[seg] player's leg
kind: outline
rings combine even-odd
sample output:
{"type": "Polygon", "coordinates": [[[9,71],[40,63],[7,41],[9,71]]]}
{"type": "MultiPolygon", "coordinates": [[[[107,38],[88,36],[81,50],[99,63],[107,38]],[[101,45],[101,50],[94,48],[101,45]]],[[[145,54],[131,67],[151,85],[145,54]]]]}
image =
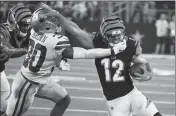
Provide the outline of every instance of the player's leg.
{"type": "Polygon", "coordinates": [[[174,47],[175,43],[175,37],[170,37],[169,40],[170,50],[170,54],[173,55],[174,54],[174,50],[175,46],[174,47]]]}
{"type": "Polygon", "coordinates": [[[38,86],[36,83],[32,83],[28,81],[25,79],[24,78],[20,71],[19,71],[16,76],[14,81],[13,82],[12,87],[12,91],[10,97],[8,101],[8,104],[6,112],[7,116],[22,116],[22,114],[24,114],[28,109],[31,105],[34,99],[34,97],[38,89],[39,84],[38,86]]]}
{"type": "Polygon", "coordinates": [[[7,79],[6,75],[4,71],[3,70],[0,74],[1,88],[1,98],[0,107],[1,105],[0,112],[1,116],[3,113],[5,113],[7,105],[7,102],[10,95],[10,85],[7,79]]]}
{"type": "Polygon", "coordinates": [[[107,101],[107,105],[109,114],[111,116],[132,116],[131,110],[130,107],[129,95],[128,94],[122,97],[118,98],[117,98],[113,100],[107,101]]]}
{"type": "Polygon", "coordinates": [[[161,38],[159,37],[157,37],[157,43],[155,49],[155,54],[159,54],[160,53],[161,43],[161,38]]]}
{"type": "Polygon", "coordinates": [[[166,38],[165,37],[161,37],[161,54],[164,54],[165,52],[166,42],[166,38]]]}
{"type": "Polygon", "coordinates": [[[50,116],[62,116],[67,108],[71,101],[71,99],[66,90],[57,83],[52,81],[50,81],[46,84],[41,86],[39,89],[38,94],[37,92],[36,97],[47,99],[52,101],[55,102],[55,105],[50,114],[50,116]]]}
{"type": "Polygon", "coordinates": [[[137,89],[136,87],[133,91],[133,93],[132,93],[130,98],[131,102],[132,110],[133,112],[141,114],[139,115],[141,116],[162,116],[158,111],[156,107],[153,103],[152,101],[147,98],[138,90],[137,89]]]}

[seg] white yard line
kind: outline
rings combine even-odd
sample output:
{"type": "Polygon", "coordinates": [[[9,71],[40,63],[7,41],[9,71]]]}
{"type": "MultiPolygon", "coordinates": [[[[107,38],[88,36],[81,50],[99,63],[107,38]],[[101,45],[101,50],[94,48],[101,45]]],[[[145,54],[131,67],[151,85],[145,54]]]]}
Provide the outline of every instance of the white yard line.
{"type": "MultiPolygon", "coordinates": [[[[62,86],[67,89],[78,90],[92,91],[102,91],[102,88],[94,88],[82,87],[68,86],[62,86]]],[[[173,92],[164,92],[150,91],[140,91],[145,94],[149,94],[162,95],[175,95],[175,93],[173,92]]]]}
{"type": "MultiPolygon", "coordinates": [[[[63,76],[58,74],[58,76],[54,76],[54,75],[50,77],[52,78],[56,81],[61,81],[59,80],[68,81],[75,81],[79,82],[92,83],[98,83],[101,81],[97,80],[87,80],[86,77],[79,76],[81,77],[77,76],[63,76]]],[[[172,77],[167,78],[162,76],[158,77],[153,77],[153,80],[158,80],[171,81],[175,81],[175,78],[170,78],[172,77]]],[[[14,73],[13,75],[8,75],[7,78],[12,79],[16,78],[15,77],[14,73]]],[[[138,83],[140,82],[134,81],[134,83],[138,83]]],[[[142,83],[142,85],[145,85],[145,83],[142,83]]]]}
{"type": "MultiPolygon", "coordinates": [[[[76,112],[89,113],[99,113],[108,114],[108,112],[103,110],[90,110],[76,109],[68,109],[65,111],[72,112],[76,112]]],[[[30,107],[30,109],[35,110],[52,110],[52,108],[40,107],[30,107]]],[[[163,114],[163,116],[174,116],[176,115],[168,114],[163,114]]]]}
{"type": "MultiPolygon", "coordinates": [[[[86,78],[84,77],[79,77],[65,76],[51,76],[52,79],[54,79],[54,81],[58,82],[62,80],[63,81],[71,81],[76,82],[87,83],[91,83],[89,84],[94,83],[98,83],[99,85],[100,81],[98,80],[86,80],[86,78]]],[[[162,84],[158,83],[160,84],[152,83],[146,83],[142,82],[140,83],[136,81],[134,81],[135,86],[139,86],[154,87],[166,87],[175,88],[175,84],[162,84]]],[[[14,79],[15,76],[14,75],[10,75],[6,77],[9,79],[14,79]]],[[[92,89],[96,90],[98,88],[92,88],[92,89]]],[[[91,88],[88,88],[89,89],[91,90],[91,88]]],[[[85,89],[87,89],[86,87],[85,89]]]]}
{"type": "MultiPolygon", "coordinates": [[[[106,100],[102,97],[103,98],[99,97],[89,97],[75,96],[71,96],[72,99],[76,99],[87,100],[93,100],[104,101],[106,100]]],[[[151,101],[157,104],[163,104],[174,105],[175,103],[176,102],[162,101],[157,101],[153,100],[151,101]]]]}
{"type": "MultiPolygon", "coordinates": [[[[84,112],[91,113],[89,112],[94,113],[107,113],[107,111],[97,110],[89,110],[75,109],[68,109],[65,111],[74,112],[84,112]]],[[[51,110],[53,108],[40,107],[30,107],[30,109],[43,110],[51,110]]]]}

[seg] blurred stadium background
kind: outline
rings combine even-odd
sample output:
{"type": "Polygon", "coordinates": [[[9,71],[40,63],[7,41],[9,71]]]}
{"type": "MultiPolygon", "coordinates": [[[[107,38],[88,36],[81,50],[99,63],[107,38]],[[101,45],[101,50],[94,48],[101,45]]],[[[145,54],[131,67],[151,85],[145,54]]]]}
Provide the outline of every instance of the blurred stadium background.
{"type": "MultiPolygon", "coordinates": [[[[175,1],[122,1],[124,2],[116,1],[111,2],[105,1],[43,1],[55,9],[56,9],[69,19],[75,21],[81,28],[90,33],[94,31],[97,31],[102,17],[108,14],[112,13],[116,13],[120,15],[124,21],[126,25],[127,30],[127,35],[131,36],[135,39],[141,40],[144,56],[151,64],[153,68],[154,72],[154,76],[152,80],[147,82],[141,83],[134,81],[135,85],[148,97],[154,102],[159,110],[165,116],[175,116],[175,56],[170,54],[169,29],[168,30],[167,40],[166,44],[167,46],[164,55],[158,55],[154,54],[157,41],[155,23],[157,19],[159,19],[160,14],[164,13],[169,24],[172,19],[172,17],[175,13],[175,1]]],[[[53,74],[52,78],[59,82],[62,86],[66,88],[72,98],[71,104],[66,112],[63,116],[107,116],[107,112],[106,105],[103,99],[103,95],[101,91],[101,88],[96,71],[93,60],[68,60],[71,65],[71,71],[67,72],[61,72],[56,69],[53,74]]],[[[36,98],[34,103],[31,108],[24,116],[48,116],[51,109],[54,104],[46,100],[36,98]]],[[[1,22],[5,22],[8,11],[11,7],[17,4],[26,4],[33,12],[37,7],[37,3],[40,3],[40,1],[24,1],[26,2],[18,1],[0,1],[0,12],[1,22]]],[[[12,59],[6,64],[6,71],[5,71],[8,76],[10,82],[12,82],[14,76],[19,69],[23,61],[24,57],[12,59]]]]}
{"type": "MultiPolygon", "coordinates": [[[[114,1],[110,2],[106,1],[43,1],[54,8],[60,12],[69,19],[74,21],[83,29],[89,32],[97,31],[101,20],[103,16],[107,16],[105,15],[113,13],[119,14],[125,23],[127,28],[127,34],[135,39],[138,39],[142,41],[142,46],[144,54],[145,53],[154,53],[157,40],[156,37],[156,32],[155,23],[157,19],[159,19],[160,14],[164,13],[168,22],[168,23],[172,20],[172,16],[175,15],[175,1],[130,1],[132,2],[124,1],[122,2],[118,1],[114,1]]],[[[17,4],[23,4],[27,5],[33,12],[37,7],[37,3],[39,3],[42,1],[28,1],[24,2],[20,1],[3,1],[5,2],[0,2],[1,7],[0,8],[1,22],[5,22],[8,11],[8,9],[17,4]]],[[[171,53],[169,48],[170,44],[170,39],[167,39],[166,44],[166,49],[164,53],[166,54],[170,54],[171,53]]],[[[168,37],[166,38],[169,38],[169,28],[168,31],[168,37]]]]}

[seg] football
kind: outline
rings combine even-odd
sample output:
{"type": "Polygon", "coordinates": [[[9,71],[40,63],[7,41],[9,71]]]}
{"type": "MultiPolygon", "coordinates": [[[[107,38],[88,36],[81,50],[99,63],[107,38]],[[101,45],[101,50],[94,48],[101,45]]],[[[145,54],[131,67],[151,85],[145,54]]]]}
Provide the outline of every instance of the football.
{"type": "Polygon", "coordinates": [[[132,65],[129,70],[130,74],[132,77],[137,77],[133,74],[136,73],[143,74],[144,73],[142,68],[146,68],[145,65],[145,64],[140,63],[136,63],[132,65]]]}

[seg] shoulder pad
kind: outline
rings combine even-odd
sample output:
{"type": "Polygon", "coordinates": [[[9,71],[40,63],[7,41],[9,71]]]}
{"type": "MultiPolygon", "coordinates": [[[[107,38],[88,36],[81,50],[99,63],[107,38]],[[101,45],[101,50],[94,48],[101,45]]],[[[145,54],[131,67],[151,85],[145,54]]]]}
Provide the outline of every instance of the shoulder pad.
{"type": "Polygon", "coordinates": [[[69,39],[65,36],[61,35],[55,35],[55,38],[59,39],[58,40],[55,47],[56,50],[61,50],[61,49],[69,47],[70,45],[69,39]]]}
{"type": "Polygon", "coordinates": [[[45,36],[47,36],[49,38],[57,39],[64,40],[68,40],[68,38],[66,36],[59,34],[46,33],[45,36]]]}
{"type": "Polygon", "coordinates": [[[68,40],[69,42],[69,40],[68,37],[67,37],[63,35],[56,35],[57,39],[59,39],[68,40]]]}

